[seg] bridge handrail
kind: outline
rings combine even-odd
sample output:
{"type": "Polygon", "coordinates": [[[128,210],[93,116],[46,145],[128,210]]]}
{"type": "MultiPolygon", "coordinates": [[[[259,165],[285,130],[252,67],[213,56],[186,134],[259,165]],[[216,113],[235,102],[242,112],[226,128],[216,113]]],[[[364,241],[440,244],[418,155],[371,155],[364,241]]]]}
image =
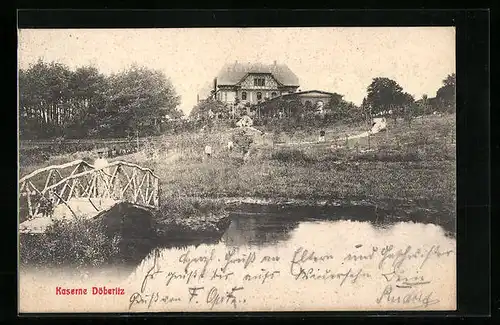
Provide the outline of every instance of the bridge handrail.
{"type": "Polygon", "coordinates": [[[59,165],[53,165],[38,169],[27,175],[23,177],[19,180],[19,184],[41,173],[52,170],[57,169],[62,169],[74,166],[81,164],[83,164],[90,168],[95,169],[96,168],[92,165],[88,163],[83,160],[76,160],[71,162],[59,165]]]}
{"type": "Polygon", "coordinates": [[[118,165],[123,165],[136,168],[146,172],[149,172],[154,178],[158,179],[160,178],[156,175],[154,173],[151,169],[142,167],[138,165],[135,164],[122,161],[116,161],[100,168],[95,168],[91,170],[85,171],[81,173],[75,174],[72,175],[63,179],[57,183],[50,186],[45,189],[42,193],[43,194],[52,189],[57,187],[62,184],[72,179],[76,178],[99,171],[118,165]]]}

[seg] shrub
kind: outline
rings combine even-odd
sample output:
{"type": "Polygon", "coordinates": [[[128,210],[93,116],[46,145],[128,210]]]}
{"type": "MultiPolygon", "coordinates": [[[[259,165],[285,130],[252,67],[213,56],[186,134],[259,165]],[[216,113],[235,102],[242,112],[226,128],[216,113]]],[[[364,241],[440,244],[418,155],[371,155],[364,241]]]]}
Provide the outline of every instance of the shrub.
{"type": "Polygon", "coordinates": [[[200,241],[213,240],[219,239],[225,231],[229,225],[230,219],[223,202],[210,200],[206,201],[195,199],[178,197],[167,200],[160,208],[160,212],[157,218],[157,228],[160,244],[169,246],[192,242],[193,244],[200,241]]]}
{"type": "Polygon", "coordinates": [[[250,149],[250,147],[253,142],[253,137],[244,130],[241,130],[241,131],[233,135],[232,139],[235,145],[241,150],[243,154],[247,153],[250,149]]]}
{"type": "Polygon", "coordinates": [[[99,266],[104,265],[111,261],[116,260],[119,254],[119,243],[121,239],[119,235],[109,238],[106,234],[105,230],[101,223],[90,220],[79,220],[73,222],[55,221],[53,225],[49,226],[45,233],[41,234],[21,234],[20,241],[20,263],[38,266],[44,265],[57,266],[69,266],[76,267],[99,266]]]}
{"type": "Polygon", "coordinates": [[[311,158],[304,153],[303,151],[296,149],[282,149],[284,150],[279,150],[274,152],[270,155],[272,160],[276,160],[282,162],[296,162],[294,163],[301,162],[310,162],[311,158]]]}

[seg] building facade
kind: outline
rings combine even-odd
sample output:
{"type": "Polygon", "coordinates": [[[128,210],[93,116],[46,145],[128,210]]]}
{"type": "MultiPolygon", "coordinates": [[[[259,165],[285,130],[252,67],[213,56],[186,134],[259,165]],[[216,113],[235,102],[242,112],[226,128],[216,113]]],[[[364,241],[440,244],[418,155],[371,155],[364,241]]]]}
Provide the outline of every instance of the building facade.
{"type": "Polygon", "coordinates": [[[258,64],[243,64],[236,62],[233,64],[226,64],[221,70],[214,81],[214,87],[217,91],[216,98],[232,107],[243,106],[250,104],[257,104],[269,99],[296,92],[299,87],[299,80],[295,74],[285,65],[275,63],[270,65],[258,64]]]}
{"type": "Polygon", "coordinates": [[[265,102],[261,108],[261,114],[265,116],[291,116],[299,114],[303,111],[313,111],[319,114],[325,113],[327,108],[332,100],[337,103],[341,101],[343,97],[342,95],[335,93],[318,90],[310,90],[308,91],[298,92],[282,95],[265,102]],[[294,102],[300,104],[300,108],[295,105],[289,105],[294,102]],[[285,105],[279,105],[281,104],[287,104],[285,105]]]}

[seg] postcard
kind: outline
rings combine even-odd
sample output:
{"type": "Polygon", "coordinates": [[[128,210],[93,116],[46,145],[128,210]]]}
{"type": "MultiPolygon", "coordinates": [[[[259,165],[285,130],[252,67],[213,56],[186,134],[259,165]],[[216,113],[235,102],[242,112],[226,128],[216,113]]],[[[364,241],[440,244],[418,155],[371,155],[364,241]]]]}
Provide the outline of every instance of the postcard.
{"type": "Polygon", "coordinates": [[[18,153],[19,313],[27,313],[324,311],[451,311],[457,309],[456,242],[456,126],[455,28],[451,27],[289,27],[279,28],[37,29],[18,29],[18,153]]]}

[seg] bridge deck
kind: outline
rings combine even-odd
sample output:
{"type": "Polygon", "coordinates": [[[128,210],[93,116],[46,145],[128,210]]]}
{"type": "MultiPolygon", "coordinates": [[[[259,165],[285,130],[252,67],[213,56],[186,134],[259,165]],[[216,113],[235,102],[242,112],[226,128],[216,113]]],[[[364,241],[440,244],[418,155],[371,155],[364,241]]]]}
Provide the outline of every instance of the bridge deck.
{"type": "Polygon", "coordinates": [[[75,220],[78,218],[87,219],[91,219],[101,212],[108,210],[121,201],[108,198],[107,199],[97,198],[84,199],[80,198],[73,198],[66,204],[60,204],[56,206],[52,215],[53,216],[43,216],[42,214],[38,214],[33,218],[20,223],[19,228],[19,233],[43,233],[47,227],[53,224],[57,220],[63,220],[70,221],[75,220]]]}

